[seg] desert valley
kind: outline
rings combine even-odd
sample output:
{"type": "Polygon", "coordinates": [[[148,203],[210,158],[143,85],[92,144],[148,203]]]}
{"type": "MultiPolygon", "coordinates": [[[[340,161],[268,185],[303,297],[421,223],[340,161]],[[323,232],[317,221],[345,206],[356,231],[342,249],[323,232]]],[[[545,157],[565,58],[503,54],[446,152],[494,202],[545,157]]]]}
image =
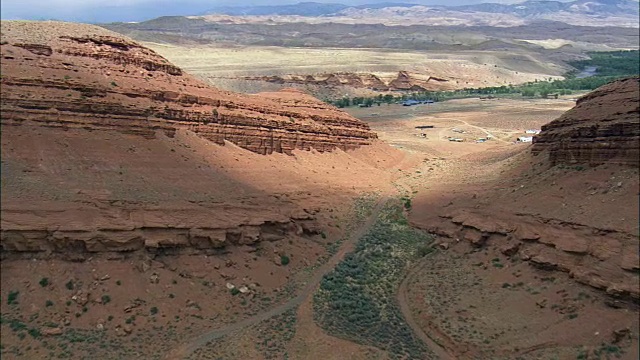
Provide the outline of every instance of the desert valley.
{"type": "Polygon", "coordinates": [[[512,5],[486,4],[451,6],[307,3],[261,6],[217,6],[206,12],[131,21],[84,24],[79,22],[7,20],[0,21],[1,105],[0,357],[6,359],[633,359],[640,357],[640,102],[638,2],[625,0],[530,1],[512,5]]]}

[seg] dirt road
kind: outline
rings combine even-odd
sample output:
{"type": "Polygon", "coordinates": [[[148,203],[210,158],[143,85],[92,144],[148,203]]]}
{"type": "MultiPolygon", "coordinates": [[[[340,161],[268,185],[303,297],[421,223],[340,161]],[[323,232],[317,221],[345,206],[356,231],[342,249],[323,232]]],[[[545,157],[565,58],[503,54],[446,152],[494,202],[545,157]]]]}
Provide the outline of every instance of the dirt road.
{"type": "MultiPolygon", "coordinates": [[[[441,345],[426,334],[413,318],[407,298],[407,287],[416,272],[417,273],[424,265],[424,259],[421,259],[420,263],[413,267],[413,269],[406,275],[397,291],[397,298],[401,312],[406,323],[411,328],[415,335],[419,338],[435,353],[437,357],[443,360],[456,360],[456,358],[449,349],[450,347],[446,345],[441,345]]],[[[433,331],[432,336],[438,339],[439,342],[444,342],[449,343],[448,338],[435,329],[429,329],[433,331]]]]}
{"type": "Polygon", "coordinates": [[[349,237],[342,245],[340,250],[318,269],[312,277],[306,284],[303,290],[293,299],[270,310],[245,319],[222,328],[214,329],[203,334],[178,348],[168,353],[165,359],[172,360],[185,359],[192,353],[199,348],[204,346],[211,341],[223,337],[246,327],[253,325],[277,315],[281,314],[302,304],[316,289],[325,274],[334,269],[347,253],[353,251],[356,243],[373,225],[385,204],[389,201],[390,197],[384,195],[377,202],[369,217],[349,237]]]}

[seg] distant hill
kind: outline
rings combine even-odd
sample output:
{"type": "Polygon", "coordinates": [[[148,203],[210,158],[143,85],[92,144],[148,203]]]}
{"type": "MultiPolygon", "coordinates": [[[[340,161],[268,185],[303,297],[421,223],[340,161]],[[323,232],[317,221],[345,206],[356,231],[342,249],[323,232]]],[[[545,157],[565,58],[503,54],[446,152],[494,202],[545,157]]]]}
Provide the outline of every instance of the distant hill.
{"type": "Polygon", "coordinates": [[[312,16],[330,16],[336,14],[345,9],[351,8],[356,9],[366,9],[373,10],[391,7],[412,7],[418,5],[414,3],[401,3],[387,2],[354,6],[350,6],[338,3],[301,2],[296,4],[280,5],[244,6],[220,6],[212,8],[200,15],[219,14],[237,16],[285,15],[312,16]]]}
{"type": "MultiPolygon", "coordinates": [[[[470,25],[513,26],[534,20],[552,20],[578,25],[617,26],[638,27],[638,0],[577,0],[566,2],[532,0],[514,4],[487,3],[459,6],[437,5],[427,5],[403,2],[385,2],[352,6],[339,3],[300,2],[296,4],[278,5],[276,0],[273,5],[252,6],[240,5],[248,1],[238,0],[238,6],[213,6],[202,0],[184,0],[179,2],[163,2],[162,6],[146,1],[142,2],[134,1],[127,4],[112,4],[108,2],[85,2],[72,6],[55,6],[50,2],[43,2],[41,6],[35,7],[24,6],[17,2],[2,2],[0,16],[4,20],[33,20],[56,19],[64,21],[96,23],[123,22],[138,22],[164,16],[225,15],[230,16],[291,16],[314,17],[332,21],[336,18],[348,18],[366,19],[365,23],[378,23],[382,20],[396,17],[393,24],[410,25],[427,23],[433,25],[470,25]]],[[[410,2],[423,2],[419,0],[406,0],[410,2]]]]}
{"type": "Polygon", "coordinates": [[[561,11],[572,13],[590,15],[638,15],[638,2],[630,0],[578,0],[569,2],[549,1],[540,1],[533,0],[520,3],[512,4],[508,4],[486,3],[473,5],[444,7],[450,10],[483,12],[511,14],[522,17],[527,17],[555,13],[561,11]]]}
{"type": "Polygon", "coordinates": [[[288,15],[311,16],[322,16],[336,13],[350,7],[346,5],[333,3],[302,2],[300,3],[287,5],[259,6],[222,6],[213,8],[207,11],[203,14],[222,14],[236,16],[248,15],[252,16],[269,15],[288,15]]]}
{"type": "Polygon", "coordinates": [[[546,15],[553,15],[561,12],[578,15],[638,16],[638,2],[631,0],[579,0],[567,2],[530,0],[521,3],[511,4],[485,3],[481,4],[457,6],[446,6],[442,5],[428,6],[417,4],[391,2],[353,6],[335,3],[328,4],[312,2],[303,2],[291,5],[255,6],[231,6],[217,7],[205,12],[205,14],[220,14],[237,16],[284,15],[315,16],[328,16],[357,15],[365,12],[370,15],[377,10],[385,10],[387,14],[393,8],[414,8],[422,10],[457,12],[480,12],[511,15],[523,18],[542,18],[546,15]]]}

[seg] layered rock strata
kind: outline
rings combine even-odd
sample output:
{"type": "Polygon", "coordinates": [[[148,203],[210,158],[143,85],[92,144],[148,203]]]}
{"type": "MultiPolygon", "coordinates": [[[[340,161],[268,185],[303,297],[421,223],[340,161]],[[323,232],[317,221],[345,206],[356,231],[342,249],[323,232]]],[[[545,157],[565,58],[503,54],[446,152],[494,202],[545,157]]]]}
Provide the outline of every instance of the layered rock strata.
{"type": "Polygon", "coordinates": [[[303,212],[286,215],[268,209],[226,205],[216,207],[184,208],[171,208],[103,209],[54,207],[29,209],[11,207],[3,209],[1,241],[3,251],[14,252],[76,253],[95,252],[127,252],[145,249],[187,251],[209,249],[219,249],[232,245],[253,245],[261,241],[277,241],[287,237],[319,234],[319,229],[310,214],[303,212]]]}
{"type": "Polygon", "coordinates": [[[615,297],[630,299],[640,303],[640,290],[638,286],[638,273],[640,269],[637,240],[634,235],[610,229],[601,229],[582,224],[568,223],[558,220],[523,214],[513,216],[506,214],[487,214],[468,209],[460,209],[441,215],[442,221],[425,229],[440,236],[460,241],[466,241],[477,247],[490,246],[497,246],[505,255],[527,261],[532,265],[542,269],[566,272],[578,282],[600,289],[615,297]]]}
{"type": "Polygon", "coordinates": [[[278,152],[290,153],[294,149],[329,151],[335,148],[346,150],[369,144],[376,136],[366,124],[312,97],[299,92],[284,92],[282,96],[242,95],[217,90],[186,74],[153,51],[125,38],[111,35],[105,29],[95,34],[69,34],[53,26],[48,30],[45,23],[21,24],[3,22],[3,42],[1,46],[2,68],[2,90],[0,99],[3,126],[17,126],[31,121],[44,126],[63,128],[110,129],[152,137],[155,131],[160,130],[171,136],[178,128],[187,128],[214,142],[222,144],[227,140],[249,150],[263,154],[278,152]],[[13,29],[20,26],[30,27],[29,31],[38,32],[43,36],[24,39],[13,29]]]}
{"type": "MultiPolygon", "coordinates": [[[[201,137],[221,145],[230,142],[258,154],[314,149],[320,152],[338,149],[347,150],[371,143],[377,137],[366,124],[308,95],[295,91],[246,95],[220,91],[187,74],[151,50],[107,30],[95,26],[55,22],[2,22],[0,107],[2,131],[2,227],[0,238],[3,257],[22,251],[65,255],[97,252],[170,251],[188,252],[206,250],[216,251],[229,245],[253,245],[260,241],[291,240],[321,232],[313,216],[291,201],[271,196],[226,172],[223,165],[208,161],[208,152],[222,151],[201,137]]],[[[242,150],[227,148],[228,152],[241,156],[242,150]]]]}
{"type": "Polygon", "coordinates": [[[400,71],[395,77],[385,80],[375,74],[369,73],[351,73],[347,72],[313,75],[280,75],[249,77],[243,78],[247,80],[262,81],[279,84],[315,85],[328,87],[345,86],[356,88],[362,88],[377,91],[421,91],[450,90],[453,86],[449,80],[430,76],[422,76],[413,75],[405,71],[400,71]]]}
{"type": "Polygon", "coordinates": [[[596,165],[607,163],[628,165],[636,167],[640,166],[640,81],[639,77],[635,77],[613,82],[601,87],[578,100],[576,106],[557,119],[542,127],[541,133],[533,139],[532,153],[536,155],[546,153],[552,165],[563,164],[577,164],[596,165]]]}

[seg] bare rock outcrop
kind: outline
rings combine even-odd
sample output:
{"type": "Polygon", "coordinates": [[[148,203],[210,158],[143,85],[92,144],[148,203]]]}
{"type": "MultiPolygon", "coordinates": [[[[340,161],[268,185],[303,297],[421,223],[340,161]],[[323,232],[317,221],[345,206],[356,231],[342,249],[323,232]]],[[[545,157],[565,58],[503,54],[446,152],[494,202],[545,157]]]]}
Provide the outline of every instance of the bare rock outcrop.
{"type": "Polygon", "coordinates": [[[551,165],[564,164],[574,164],[597,165],[607,163],[628,165],[636,167],[640,166],[640,104],[638,100],[640,96],[640,81],[639,77],[635,77],[613,82],[601,87],[578,100],[576,106],[559,118],[544,126],[539,136],[534,137],[532,151],[533,155],[548,154],[551,165]]]}
{"type": "Polygon", "coordinates": [[[332,87],[345,86],[354,88],[367,89],[378,91],[416,91],[439,90],[450,90],[452,85],[446,79],[428,76],[418,76],[405,71],[399,71],[395,76],[390,79],[384,79],[375,74],[369,73],[356,73],[344,72],[324,74],[308,75],[279,75],[251,77],[251,76],[243,78],[247,80],[262,81],[279,84],[315,85],[332,87]]]}
{"type": "Polygon", "coordinates": [[[291,90],[253,95],[236,94],[215,89],[187,74],[154,52],[133,41],[96,26],[55,22],[22,22],[2,21],[0,116],[2,131],[2,203],[0,246],[2,256],[23,252],[65,255],[105,252],[156,251],[185,253],[202,251],[216,252],[225,247],[309,236],[321,231],[315,219],[292,201],[275,198],[227,173],[223,165],[210,160],[216,152],[234,153],[236,162],[246,151],[229,146],[225,149],[211,145],[230,143],[259,154],[290,153],[295,150],[331,151],[335,149],[349,150],[371,143],[376,137],[366,124],[333,107],[299,91],[291,90]]]}
{"type": "Polygon", "coordinates": [[[535,268],[566,273],[577,282],[596,288],[613,297],[640,302],[640,248],[638,232],[638,167],[640,159],[639,79],[636,77],[612,82],[579,99],[577,105],[557,119],[542,127],[541,136],[535,137],[532,152],[537,158],[526,155],[520,159],[520,165],[513,168],[508,176],[487,184],[482,199],[476,198],[477,187],[472,194],[450,196],[446,195],[436,203],[414,201],[413,223],[437,235],[468,243],[477,248],[491,247],[508,256],[526,261],[535,268]],[[573,163],[581,166],[565,166],[573,163]]]}
{"type": "Polygon", "coordinates": [[[29,121],[45,126],[62,128],[109,129],[152,137],[156,130],[164,131],[169,136],[180,128],[189,129],[212,141],[221,144],[226,140],[252,151],[263,154],[278,152],[290,153],[294,149],[329,151],[336,148],[346,150],[369,144],[377,137],[366,124],[312,97],[299,92],[295,93],[243,95],[226,92],[213,88],[187,74],[151,50],[132,41],[113,34],[70,34],[43,23],[22,24],[2,22],[3,44],[0,49],[2,60],[2,90],[0,98],[3,126],[18,126],[29,121]],[[23,26],[29,26],[31,32],[45,35],[29,38],[19,31],[23,26]]]}
{"type": "Polygon", "coordinates": [[[640,260],[634,239],[634,235],[610,229],[600,229],[581,224],[564,222],[552,219],[522,214],[515,216],[504,213],[494,213],[488,214],[470,209],[458,209],[440,216],[442,221],[426,227],[428,231],[443,237],[467,241],[476,247],[496,246],[507,256],[517,256],[538,268],[565,272],[579,282],[602,290],[613,296],[630,299],[640,303],[640,290],[637,285],[640,260]]]}
{"type": "Polygon", "coordinates": [[[211,249],[221,249],[228,246],[253,245],[262,241],[274,241],[297,235],[303,236],[317,234],[317,228],[312,217],[308,215],[274,213],[268,209],[224,205],[216,207],[205,208],[117,209],[106,210],[82,209],[82,216],[77,209],[65,209],[55,208],[45,209],[5,208],[2,213],[2,229],[0,241],[3,251],[12,252],[82,253],[107,252],[128,252],[142,250],[167,250],[181,253],[211,249]]]}

